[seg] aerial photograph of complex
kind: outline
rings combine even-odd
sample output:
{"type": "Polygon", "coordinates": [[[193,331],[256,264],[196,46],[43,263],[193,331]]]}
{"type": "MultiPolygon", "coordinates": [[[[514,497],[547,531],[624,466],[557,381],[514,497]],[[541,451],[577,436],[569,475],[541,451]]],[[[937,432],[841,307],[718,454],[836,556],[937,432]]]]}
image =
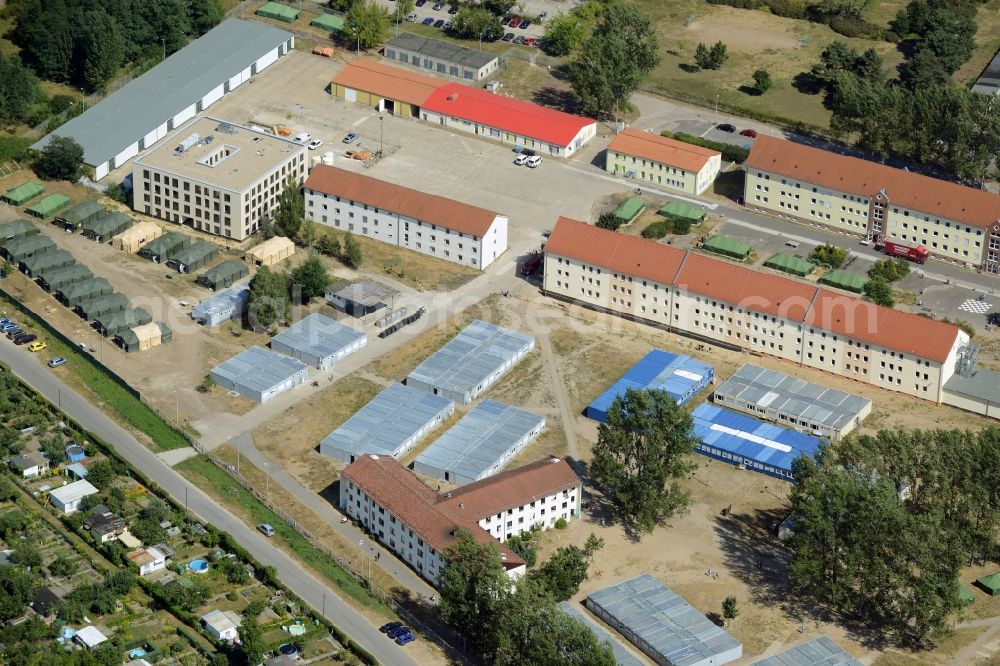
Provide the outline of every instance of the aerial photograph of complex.
{"type": "Polygon", "coordinates": [[[1000,0],[0,0],[0,665],[18,666],[1000,666],[1000,0]]]}

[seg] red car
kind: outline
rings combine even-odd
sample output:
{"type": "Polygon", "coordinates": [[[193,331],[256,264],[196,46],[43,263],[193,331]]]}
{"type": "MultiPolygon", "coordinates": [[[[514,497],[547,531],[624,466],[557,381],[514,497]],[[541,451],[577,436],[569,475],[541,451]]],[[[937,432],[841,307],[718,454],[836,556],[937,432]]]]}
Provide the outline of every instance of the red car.
{"type": "Polygon", "coordinates": [[[512,18],[509,24],[508,24],[510,28],[516,28],[520,25],[521,21],[522,20],[518,17],[513,17],[515,18],[512,18]]]}
{"type": "Polygon", "coordinates": [[[537,39],[528,37],[524,39],[523,44],[526,46],[535,46],[536,42],[536,40],[537,39]]]}
{"type": "Polygon", "coordinates": [[[758,131],[751,129],[745,129],[739,132],[740,136],[745,136],[751,138],[756,138],[758,135],[758,131]]]}

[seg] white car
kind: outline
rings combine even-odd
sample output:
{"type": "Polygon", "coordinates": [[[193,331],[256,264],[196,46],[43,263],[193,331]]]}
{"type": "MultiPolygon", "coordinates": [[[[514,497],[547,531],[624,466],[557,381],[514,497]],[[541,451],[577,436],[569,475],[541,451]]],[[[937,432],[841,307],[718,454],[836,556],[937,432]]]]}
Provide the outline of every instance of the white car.
{"type": "Polygon", "coordinates": [[[528,162],[529,156],[521,154],[516,157],[513,161],[515,165],[523,165],[528,162]]]}
{"type": "Polygon", "coordinates": [[[298,144],[303,145],[307,144],[312,138],[310,134],[303,132],[292,137],[291,141],[298,144]]]}
{"type": "Polygon", "coordinates": [[[308,150],[314,150],[318,148],[323,145],[323,140],[316,139],[309,142],[307,146],[308,150]]]}
{"type": "Polygon", "coordinates": [[[418,17],[419,16],[415,13],[411,13],[404,18],[408,22],[416,22],[418,17]]]}
{"type": "Polygon", "coordinates": [[[540,165],[543,159],[539,156],[535,155],[528,158],[526,162],[526,165],[531,168],[534,168],[540,165]]]}

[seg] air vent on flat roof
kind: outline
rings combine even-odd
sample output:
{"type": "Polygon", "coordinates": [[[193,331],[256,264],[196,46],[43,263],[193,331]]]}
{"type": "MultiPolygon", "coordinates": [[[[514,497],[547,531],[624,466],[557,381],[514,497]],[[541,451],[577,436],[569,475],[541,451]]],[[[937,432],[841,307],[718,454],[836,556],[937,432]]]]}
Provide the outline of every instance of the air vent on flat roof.
{"type": "Polygon", "coordinates": [[[201,136],[197,133],[193,133],[182,141],[175,149],[175,154],[182,154],[199,143],[201,136]]]}
{"type": "Polygon", "coordinates": [[[207,135],[203,141],[203,145],[208,145],[212,143],[214,140],[214,135],[207,135]]]}
{"type": "Polygon", "coordinates": [[[450,101],[455,101],[457,98],[457,93],[452,93],[448,95],[447,100],[450,101]]]}
{"type": "Polygon", "coordinates": [[[217,126],[216,130],[224,134],[233,135],[237,133],[236,127],[229,123],[222,122],[217,126]]]}

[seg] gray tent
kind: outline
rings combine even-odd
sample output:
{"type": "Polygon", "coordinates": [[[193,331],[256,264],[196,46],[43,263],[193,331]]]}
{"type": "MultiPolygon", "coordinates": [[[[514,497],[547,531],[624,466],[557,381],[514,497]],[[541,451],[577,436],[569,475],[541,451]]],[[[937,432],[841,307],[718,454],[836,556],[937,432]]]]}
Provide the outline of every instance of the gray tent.
{"type": "Polygon", "coordinates": [[[112,293],[99,296],[79,302],[74,308],[77,313],[86,320],[92,320],[109,313],[118,312],[126,309],[130,307],[130,303],[127,297],[118,293],[112,293]]]}
{"type": "Polygon", "coordinates": [[[31,221],[23,219],[18,219],[13,221],[0,225],[0,244],[4,244],[10,241],[38,234],[38,230],[31,221]]]}
{"type": "Polygon", "coordinates": [[[54,251],[56,247],[52,240],[48,237],[43,235],[34,235],[11,241],[3,247],[3,253],[8,260],[15,262],[19,262],[24,259],[49,252],[54,251]]]}
{"type": "Polygon", "coordinates": [[[27,258],[20,262],[20,270],[27,275],[31,277],[36,277],[46,271],[69,266],[77,262],[72,254],[64,250],[57,250],[51,252],[27,258]]]}
{"type": "Polygon", "coordinates": [[[164,263],[171,257],[190,245],[193,240],[188,236],[179,232],[171,232],[149,242],[140,249],[138,254],[143,257],[157,263],[164,263]]]}
{"type": "Polygon", "coordinates": [[[197,278],[196,282],[201,285],[213,291],[230,287],[237,280],[248,274],[249,270],[246,262],[236,259],[223,262],[216,266],[208,270],[197,278]]]}
{"type": "Polygon", "coordinates": [[[57,299],[69,307],[72,307],[84,301],[113,293],[113,290],[109,282],[104,277],[95,277],[75,283],[64,286],[56,290],[55,295],[57,299]]]}
{"type": "Polygon", "coordinates": [[[97,317],[94,324],[94,328],[100,332],[104,337],[109,337],[128,329],[144,324],[150,323],[153,320],[146,310],[139,308],[129,308],[116,312],[107,313],[97,317]]]}
{"type": "Polygon", "coordinates": [[[130,228],[134,223],[133,219],[127,215],[118,211],[114,211],[108,215],[85,223],[82,228],[82,233],[85,237],[98,242],[108,242],[114,236],[130,228]]]}
{"type": "Polygon", "coordinates": [[[168,267],[175,269],[180,273],[189,273],[199,269],[206,265],[217,256],[219,249],[217,245],[204,241],[200,240],[172,255],[167,262],[168,267]]]}
{"type": "Polygon", "coordinates": [[[96,199],[91,199],[80,203],[72,207],[63,213],[55,217],[54,224],[68,231],[75,231],[81,228],[82,225],[90,221],[98,219],[108,214],[108,212],[96,199]]]}
{"type": "Polygon", "coordinates": [[[38,283],[47,291],[52,292],[68,285],[80,282],[93,277],[92,272],[85,266],[81,264],[74,264],[74,265],[48,271],[38,277],[38,283]]]}

